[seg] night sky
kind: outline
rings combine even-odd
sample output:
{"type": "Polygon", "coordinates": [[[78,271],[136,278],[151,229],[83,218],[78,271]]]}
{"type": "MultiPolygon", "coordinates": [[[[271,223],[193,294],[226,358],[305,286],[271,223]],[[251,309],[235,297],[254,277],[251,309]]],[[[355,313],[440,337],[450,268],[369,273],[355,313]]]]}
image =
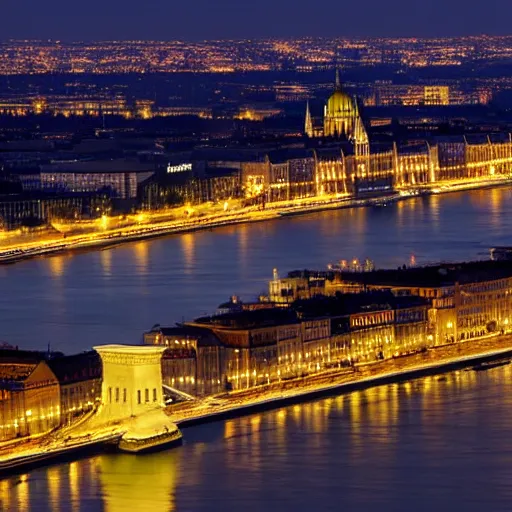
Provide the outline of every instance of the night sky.
{"type": "Polygon", "coordinates": [[[3,0],[0,9],[0,39],[17,38],[34,38],[70,40],[103,40],[126,39],[166,40],[179,39],[196,40],[218,38],[284,37],[309,35],[316,36],[415,36],[476,35],[480,34],[503,35],[511,34],[512,0],[318,0],[307,2],[302,0],[83,0],[3,0]]]}

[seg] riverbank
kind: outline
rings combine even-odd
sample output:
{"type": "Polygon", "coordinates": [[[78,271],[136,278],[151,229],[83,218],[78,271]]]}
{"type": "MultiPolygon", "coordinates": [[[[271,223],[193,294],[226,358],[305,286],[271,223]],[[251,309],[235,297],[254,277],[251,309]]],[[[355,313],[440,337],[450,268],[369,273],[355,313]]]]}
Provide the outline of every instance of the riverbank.
{"type": "Polygon", "coordinates": [[[315,197],[295,201],[267,205],[266,209],[249,208],[189,218],[178,221],[160,221],[85,234],[60,236],[56,238],[37,241],[32,238],[29,242],[17,244],[0,251],[0,264],[10,264],[32,258],[74,251],[86,251],[107,248],[127,243],[166,236],[204,230],[209,230],[239,224],[275,220],[289,216],[304,215],[329,210],[374,206],[385,206],[391,203],[434,194],[442,194],[472,190],[508,186],[512,184],[512,178],[499,178],[489,180],[477,180],[462,184],[445,184],[440,189],[433,186],[415,190],[402,190],[396,193],[366,198],[331,197],[327,198],[315,197]]]}
{"type": "Polygon", "coordinates": [[[49,446],[42,444],[38,448],[34,447],[30,450],[26,449],[14,454],[0,457],[0,477],[9,475],[22,473],[40,467],[60,462],[69,462],[81,458],[89,457],[104,451],[105,447],[119,441],[121,434],[116,433],[97,436],[84,436],[83,438],[57,445],[49,446]]]}
{"type": "Polygon", "coordinates": [[[354,369],[343,369],[324,372],[304,378],[246,391],[237,392],[206,399],[196,403],[188,403],[168,407],[167,411],[173,421],[181,428],[232,418],[330,396],[349,393],[381,385],[400,382],[474,366],[478,364],[512,357],[512,336],[507,335],[483,340],[453,344],[435,348],[422,353],[358,366],[354,369]]]}
{"type": "MultiPolygon", "coordinates": [[[[335,395],[345,394],[387,384],[407,381],[413,379],[472,367],[481,363],[512,358],[512,335],[490,337],[477,341],[452,344],[432,349],[425,352],[372,363],[368,363],[347,369],[329,370],[302,378],[237,392],[233,392],[166,407],[165,412],[171,422],[181,429],[193,426],[242,416],[335,395]]],[[[85,426],[72,438],[67,431],[60,432],[56,439],[49,434],[37,439],[33,439],[12,448],[5,447],[0,454],[0,476],[19,474],[35,468],[59,462],[65,462],[110,450],[115,442],[119,441],[125,430],[122,426],[106,426],[87,433],[85,426]]]]}

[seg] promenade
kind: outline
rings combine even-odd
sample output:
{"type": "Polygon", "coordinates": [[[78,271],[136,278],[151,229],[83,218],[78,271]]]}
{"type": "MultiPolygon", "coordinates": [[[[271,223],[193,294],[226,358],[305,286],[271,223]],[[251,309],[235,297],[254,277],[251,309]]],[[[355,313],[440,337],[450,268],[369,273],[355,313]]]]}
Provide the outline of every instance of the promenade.
{"type": "Polygon", "coordinates": [[[434,348],[425,352],[382,361],[358,365],[354,368],[324,371],[307,377],[264,386],[170,406],[167,409],[167,413],[180,428],[244,415],[332,395],[339,395],[375,386],[427,376],[472,366],[482,362],[512,357],[512,335],[508,334],[503,336],[490,336],[481,340],[451,344],[434,348]]]}
{"type": "Polygon", "coordinates": [[[241,207],[238,201],[227,202],[222,205],[200,205],[192,207],[182,207],[163,212],[148,212],[121,218],[103,218],[86,223],[56,225],[58,229],[54,233],[36,234],[31,235],[0,233],[0,263],[13,263],[26,259],[69,251],[88,250],[174,234],[210,229],[243,223],[275,220],[288,215],[302,215],[332,209],[363,207],[410,199],[419,195],[440,194],[483,188],[499,187],[512,184],[512,178],[498,176],[488,180],[474,180],[463,183],[457,182],[446,182],[416,189],[405,189],[388,196],[359,199],[350,198],[342,195],[320,196],[267,204],[264,209],[258,206],[241,207]]]}
{"type": "MultiPolygon", "coordinates": [[[[169,421],[181,428],[245,415],[328,396],[344,394],[380,385],[398,382],[473,366],[478,363],[512,357],[512,334],[492,336],[476,341],[452,344],[434,348],[424,352],[377,362],[357,365],[353,368],[330,369],[305,377],[208,397],[168,406],[165,411],[169,421]]],[[[88,456],[118,442],[121,437],[137,423],[152,432],[162,423],[161,409],[149,413],[140,418],[128,418],[124,421],[114,421],[106,423],[93,411],[74,424],[44,435],[21,441],[15,440],[0,447],[0,473],[7,474],[62,460],[69,460],[81,455],[88,456]]]]}

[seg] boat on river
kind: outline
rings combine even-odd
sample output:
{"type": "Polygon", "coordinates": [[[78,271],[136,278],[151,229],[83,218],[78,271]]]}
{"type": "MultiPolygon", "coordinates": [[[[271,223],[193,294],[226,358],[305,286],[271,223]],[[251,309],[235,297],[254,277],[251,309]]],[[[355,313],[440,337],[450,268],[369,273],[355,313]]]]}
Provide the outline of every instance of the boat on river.
{"type": "Polygon", "coordinates": [[[483,371],[498,367],[509,365],[511,362],[511,360],[501,360],[497,361],[490,361],[481,363],[471,368],[475,371],[483,371]]]}

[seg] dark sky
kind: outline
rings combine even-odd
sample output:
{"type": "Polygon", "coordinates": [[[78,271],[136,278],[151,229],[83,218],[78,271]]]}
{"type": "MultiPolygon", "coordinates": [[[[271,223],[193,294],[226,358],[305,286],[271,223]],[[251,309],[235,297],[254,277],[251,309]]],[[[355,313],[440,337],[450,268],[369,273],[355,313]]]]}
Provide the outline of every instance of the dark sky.
{"type": "Polygon", "coordinates": [[[178,39],[244,38],[274,36],[279,37],[308,35],[317,36],[428,36],[489,34],[504,35],[511,34],[512,0],[317,0],[306,2],[302,0],[3,0],[0,9],[0,38],[47,38],[67,40],[96,40],[133,39],[167,40],[178,39]]]}

